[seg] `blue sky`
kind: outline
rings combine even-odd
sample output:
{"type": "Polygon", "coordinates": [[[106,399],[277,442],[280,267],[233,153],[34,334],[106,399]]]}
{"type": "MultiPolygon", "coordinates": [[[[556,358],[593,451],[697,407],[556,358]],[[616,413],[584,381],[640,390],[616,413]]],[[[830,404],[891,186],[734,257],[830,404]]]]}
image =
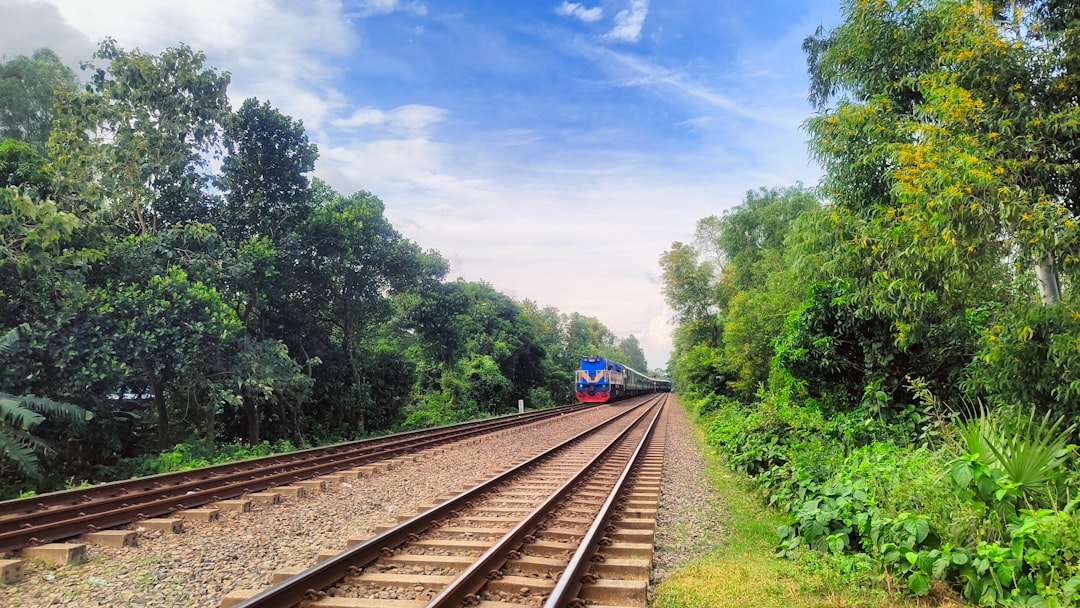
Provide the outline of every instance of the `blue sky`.
{"type": "Polygon", "coordinates": [[[821,170],[808,160],[801,123],[810,115],[802,40],[819,26],[839,23],[839,0],[680,1],[610,0],[583,2],[520,0],[443,2],[419,0],[0,0],[0,55],[26,54],[46,45],[72,66],[89,58],[99,41],[111,35],[122,47],[154,54],[182,42],[206,53],[208,65],[231,73],[230,99],[237,106],[252,95],[303,121],[321,156],[315,174],[344,194],[366,189],[383,199],[394,227],[421,246],[440,251],[451,263],[450,279],[484,280],[516,299],[597,317],[619,336],[636,335],[652,367],[665,365],[671,346],[670,314],[662,299],[658,258],[676,241],[691,241],[696,220],[739,205],[747,189],[817,183],[821,170]]]}

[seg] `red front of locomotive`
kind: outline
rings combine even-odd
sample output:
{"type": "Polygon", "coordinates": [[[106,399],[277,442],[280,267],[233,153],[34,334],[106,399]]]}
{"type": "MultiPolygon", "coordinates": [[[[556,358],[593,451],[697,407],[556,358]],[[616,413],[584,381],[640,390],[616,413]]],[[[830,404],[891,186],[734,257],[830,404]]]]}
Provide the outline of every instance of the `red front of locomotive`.
{"type": "Polygon", "coordinates": [[[581,402],[587,403],[594,402],[606,402],[619,395],[621,388],[621,366],[602,357],[594,356],[581,357],[581,367],[576,374],[576,398],[581,402]]]}

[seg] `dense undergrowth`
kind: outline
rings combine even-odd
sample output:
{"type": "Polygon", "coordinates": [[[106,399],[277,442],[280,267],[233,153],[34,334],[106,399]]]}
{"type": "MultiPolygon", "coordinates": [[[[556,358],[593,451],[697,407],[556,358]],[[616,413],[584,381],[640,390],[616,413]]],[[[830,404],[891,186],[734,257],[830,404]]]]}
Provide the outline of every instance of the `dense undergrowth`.
{"type": "Polygon", "coordinates": [[[1076,492],[1080,478],[1073,445],[1067,445],[1072,431],[1046,417],[1000,410],[965,421],[931,417],[927,411],[910,411],[905,423],[882,424],[857,413],[824,417],[811,405],[781,407],[764,400],[751,408],[724,398],[707,397],[696,400],[695,411],[707,430],[707,441],[721,451],[730,467],[750,477],[755,495],[786,513],[786,522],[778,528],[777,552],[791,557],[808,549],[835,557],[836,568],[858,580],[916,596],[928,594],[934,580],[950,585],[975,604],[1060,607],[1080,604],[1080,509],[1076,492]]]}
{"type": "Polygon", "coordinates": [[[918,597],[944,584],[978,605],[1080,606],[1077,433],[1080,414],[1080,168],[1075,143],[1080,123],[1080,4],[1045,0],[1001,3],[978,0],[849,1],[840,5],[841,23],[804,38],[813,113],[804,123],[811,155],[824,172],[816,187],[762,188],[722,214],[699,220],[693,244],[676,243],[661,257],[665,296],[678,321],[672,367],[675,385],[694,406],[713,444],[734,468],[752,478],[754,494],[786,514],[776,550],[783,555],[817,555],[854,579],[918,597]]]}

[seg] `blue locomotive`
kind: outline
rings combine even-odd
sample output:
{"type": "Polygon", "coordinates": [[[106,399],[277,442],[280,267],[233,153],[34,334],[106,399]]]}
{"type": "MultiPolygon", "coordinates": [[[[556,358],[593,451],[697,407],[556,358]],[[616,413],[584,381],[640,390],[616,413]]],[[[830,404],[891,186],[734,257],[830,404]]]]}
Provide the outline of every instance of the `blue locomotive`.
{"type": "Polygon", "coordinates": [[[576,398],[581,402],[606,402],[644,393],[671,391],[671,381],[667,379],[650,377],[622,364],[601,356],[582,356],[580,369],[576,372],[576,398]]]}

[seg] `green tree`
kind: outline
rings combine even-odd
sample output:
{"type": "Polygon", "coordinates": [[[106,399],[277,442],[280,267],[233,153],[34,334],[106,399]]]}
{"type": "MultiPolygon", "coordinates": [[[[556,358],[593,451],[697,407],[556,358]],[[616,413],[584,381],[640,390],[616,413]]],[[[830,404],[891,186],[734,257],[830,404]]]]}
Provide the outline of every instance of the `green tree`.
{"type": "Polygon", "coordinates": [[[226,306],[217,290],[198,281],[192,281],[183,269],[171,266],[164,274],[149,276],[145,282],[124,284],[112,283],[91,292],[90,303],[104,329],[117,340],[114,345],[116,355],[131,377],[142,379],[152,396],[157,413],[158,447],[163,450],[171,446],[172,439],[167,401],[173,382],[203,362],[213,359],[209,351],[222,348],[229,336],[241,328],[231,308],[226,306]]]}
{"type": "Polygon", "coordinates": [[[974,356],[980,335],[990,336],[970,322],[1013,301],[1023,308],[1034,301],[1052,304],[1060,299],[1061,272],[1072,285],[1078,240],[1074,184],[1078,175],[1072,151],[1061,147],[1062,134],[1074,128],[1080,114],[1069,87],[1074,86],[1075,62],[1067,52],[1076,32],[1053,22],[1075,11],[1055,2],[1013,3],[1010,8],[974,1],[877,3],[860,0],[844,4],[844,24],[807,40],[813,95],[821,113],[807,121],[813,153],[826,169],[824,192],[830,203],[828,214],[820,216],[815,231],[832,239],[832,253],[823,263],[825,276],[851,282],[846,292],[855,306],[868,308],[866,316],[894,319],[890,331],[898,352],[915,353],[939,362],[932,389],[944,396],[956,385],[956,369],[974,356]]]}
{"type": "Polygon", "coordinates": [[[224,160],[218,186],[225,191],[224,204],[218,211],[217,227],[226,239],[233,242],[240,242],[252,236],[265,237],[278,243],[309,218],[313,203],[306,174],[313,172],[317,153],[316,146],[309,142],[302,123],[280,113],[266,102],[260,103],[255,99],[247,99],[229,122],[224,134],[224,143],[230,154],[224,160]]]}
{"type": "Polygon", "coordinates": [[[672,244],[672,248],[661,256],[660,263],[663,274],[663,286],[662,290],[669,307],[674,311],[676,323],[688,327],[716,346],[721,343],[721,331],[718,316],[720,312],[715,291],[718,271],[710,261],[700,261],[698,251],[692,246],[677,242],[672,244]]]}
{"type": "Polygon", "coordinates": [[[162,217],[170,221],[189,216],[192,209],[208,204],[205,192],[207,164],[231,111],[226,96],[229,74],[202,67],[206,57],[184,45],[164,51],[159,57],[122,49],[111,39],[106,39],[93,55],[93,60],[106,62],[103,68],[89,61],[83,67],[91,72],[86,91],[68,92],[61,97],[55,128],[48,146],[58,168],[58,193],[73,207],[97,212],[100,205],[130,231],[144,233],[156,230],[162,217]]]}
{"type": "Polygon", "coordinates": [[[383,214],[384,206],[381,200],[367,192],[358,192],[348,197],[333,194],[319,204],[297,234],[297,241],[281,254],[292,255],[290,276],[279,284],[280,294],[265,318],[269,326],[266,335],[277,337],[289,345],[290,352],[321,359],[315,376],[322,386],[316,388],[316,398],[326,400],[308,405],[322,410],[341,408],[341,417],[350,420],[360,432],[368,431],[365,408],[370,404],[371,371],[366,367],[371,349],[376,348],[382,328],[392,320],[395,312],[393,296],[417,289],[445,270],[445,265],[436,254],[425,252],[397,232],[383,214]]]}
{"type": "Polygon", "coordinates": [[[489,355],[473,355],[470,359],[464,362],[464,369],[463,378],[467,381],[465,395],[480,411],[491,414],[496,414],[504,412],[510,408],[514,385],[501,372],[493,357],[489,355]]]}
{"type": "Polygon", "coordinates": [[[26,190],[30,190],[36,197],[48,199],[52,194],[53,175],[47,167],[47,159],[27,144],[13,139],[7,139],[0,142],[0,187],[7,186],[13,186],[26,190]]]}
{"type": "Polygon", "coordinates": [[[845,23],[831,32],[808,39],[814,99],[821,108],[839,92],[840,100],[807,122],[816,158],[826,167],[825,193],[834,201],[835,221],[877,287],[866,295],[891,290],[892,312],[898,316],[897,335],[901,342],[926,330],[915,319],[946,301],[969,303],[1001,288],[1006,263],[1034,272],[1044,303],[1058,300],[1058,271],[1076,261],[1076,205],[1072,193],[1077,170],[1070,153],[1060,149],[1061,131],[1080,119],[1080,108],[1061,94],[1069,85],[1069,65],[1060,35],[1050,35],[1040,14],[1066,11],[1056,3],[1036,3],[1038,10],[1015,3],[1002,21],[991,4],[979,2],[879,3],[858,1],[845,4],[845,23]]]}
{"type": "Polygon", "coordinates": [[[645,355],[640,346],[639,342],[635,336],[630,335],[618,342],[618,349],[621,354],[617,359],[622,363],[640,372],[647,374],[649,369],[645,355]]]}
{"type": "Polygon", "coordinates": [[[262,442],[261,428],[264,420],[281,428],[279,432],[288,434],[294,446],[304,445],[300,415],[300,407],[310,396],[313,380],[289,354],[286,345],[276,340],[265,340],[254,342],[248,339],[240,339],[237,344],[239,348],[236,366],[230,371],[234,386],[229,387],[242,405],[246,422],[246,439],[251,446],[262,442]]]}
{"type": "Polygon", "coordinates": [[[14,186],[0,187],[0,321],[9,327],[28,322],[43,321],[55,313],[70,286],[68,270],[83,264],[92,255],[87,252],[73,251],[68,244],[74,232],[83,224],[74,214],[63,211],[51,200],[40,200],[33,191],[24,191],[14,186]]]}
{"type": "Polygon", "coordinates": [[[36,51],[29,57],[18,56],[0,64],[0,140],[11,138],[26,143],[39,153],[44,153],[50,133],[52,122],[56,112],[57,93],[68,95],[77,88],[78,82],[74,73],[64,65],[52,50],[44,48],[36,51]]]}
{"type": "MultiPolygon", "coordinates": [[[[0,391],[0,461],[7,461],[13,464],[21,474],[31,478],[40,476],[39,455],[52,449],[48,443],[31,432],[44,421],[46,415],[53,415],[76,421],[83,421],[91,419],[91,414],[79,406],[34,395],[17,395],[0,391]]],[[[29,325],[24,324],[0,336],[0,362],[13,354],[21,333],[29,332],[29,325]]]]}
{"type": "Polygon", "coordinates": [[[574,399],[574,374],[578,364],[578,355],[567,354],[568,336],[566,332],[568,325],[568,317],[552,306],[540,308],[538,304],[529,300],[525,300],[520,303],[522,317],[531,325],[531,332],[538,344],[545,351],[545,357],[541,364],[545,381],[543,389],[554,403],[571,403],[574,399]]]}

